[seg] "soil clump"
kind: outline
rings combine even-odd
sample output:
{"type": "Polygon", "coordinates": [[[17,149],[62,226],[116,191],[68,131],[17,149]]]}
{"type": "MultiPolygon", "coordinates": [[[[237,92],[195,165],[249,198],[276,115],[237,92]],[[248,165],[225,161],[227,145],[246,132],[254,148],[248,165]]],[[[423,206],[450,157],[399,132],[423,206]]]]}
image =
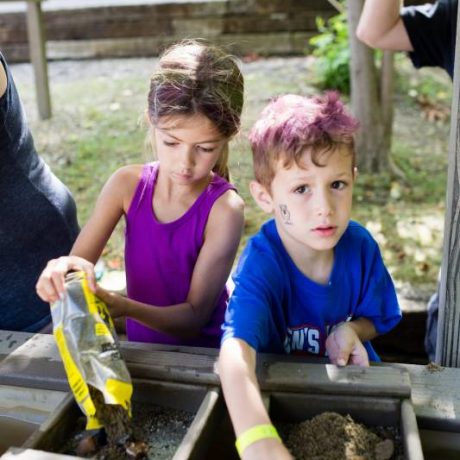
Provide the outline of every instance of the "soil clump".
{"type": "Polygon", "coordinates": [[[436,363],[431,361],[426,366],[427,371],[431,373],[440,372],[444,370],[444,368],[440,365],[436,363]]]}

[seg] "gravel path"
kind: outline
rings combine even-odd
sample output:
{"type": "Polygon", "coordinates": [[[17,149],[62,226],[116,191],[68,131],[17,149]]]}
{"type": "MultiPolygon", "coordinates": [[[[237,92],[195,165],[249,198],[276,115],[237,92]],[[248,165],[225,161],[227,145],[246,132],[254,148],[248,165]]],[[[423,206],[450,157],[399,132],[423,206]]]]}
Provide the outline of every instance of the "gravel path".
{"type": "MultiPolygon", "coordinates": [[[[242,62],[241,67],[247,84],[251,81],[257,81],[257,91],[247,91],[245,107],[253,107],[252,102],[264,102],[271,96],[277,93],[276,86],[285,87],[285,82],[289,81],[293,92],[300,92],[304,94],[311,94],[317,91],[308,82],[312,80],[308,76],[311,72],[311,60],[307,57],[274,57],[263,59],[252,58],[250,62],[242,62]],[[264,77],[270,75],[269,79],[264,77]]],[[[143,58],[51,61],[48,64],[49,81],[52,99],[53,91],[53,85],[96,78],[121,79],[134,76],[147,83],[150,75],[158,62],[158,57],[147,57],[143,58]]],[[[37,108],[34,85],[34,76],[32,66],[28,63],[10,64],[10,66],[30,122],[35,122],[37,118],[37,108]]]]}
{"type": "MultiPolygon", "coordinates": [[[[149,77],[151,71],[156,65],[158,58],[154,57],[144,58],[107,59],[97,60],[82,60],[52,61],[48,63],[48,69],[50,84],[95,77],[121,77],[131,75],[149,77]]],[[[303,57],[274,57],[272,58],[256,59],[251,62],[242,62],[242,70],[246,78],[250,78],[254,74],[269,72],[279,73],[281,80],[289,74],[293,80],[296,74],[304,74],[310,70],[310,59],[303,57]]],[[[33,71],[31,65],[27,63],[10,65],[15,81],[19,84],[27,84],[33,80],[33,71]]]]}

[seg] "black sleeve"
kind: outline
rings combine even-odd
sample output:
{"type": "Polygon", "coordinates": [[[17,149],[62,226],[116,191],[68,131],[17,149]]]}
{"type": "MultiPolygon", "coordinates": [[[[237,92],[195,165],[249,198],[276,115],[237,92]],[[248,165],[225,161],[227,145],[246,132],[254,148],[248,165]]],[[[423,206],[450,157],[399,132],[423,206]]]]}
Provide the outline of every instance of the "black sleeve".
{"type": "Polygon", "coordinates": [[[437,66],[443,68],[453,77],[455,50],[457,12],[458,0],[439,0],[435,3],[403,8],[401,12],[401,16],[408,34],[414,50],[409,55],[415,67],[418,68],[425,66],[437,66]]]}

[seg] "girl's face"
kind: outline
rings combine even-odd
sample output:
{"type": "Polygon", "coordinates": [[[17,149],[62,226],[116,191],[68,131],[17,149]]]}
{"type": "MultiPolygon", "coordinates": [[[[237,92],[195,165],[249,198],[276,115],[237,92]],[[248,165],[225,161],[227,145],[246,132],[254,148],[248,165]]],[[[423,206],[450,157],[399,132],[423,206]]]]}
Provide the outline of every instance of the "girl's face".
{"type": "Polygon", "coordinates": [[[161,169],[172,181],[181,185],[192,185],[209,179],[212,170],[216,164],[228,140],[219,133],[211,120],[202,114],[177,115],[160,118],[159,122],[153,126],[153,131],[157,154],[161,169]]]}

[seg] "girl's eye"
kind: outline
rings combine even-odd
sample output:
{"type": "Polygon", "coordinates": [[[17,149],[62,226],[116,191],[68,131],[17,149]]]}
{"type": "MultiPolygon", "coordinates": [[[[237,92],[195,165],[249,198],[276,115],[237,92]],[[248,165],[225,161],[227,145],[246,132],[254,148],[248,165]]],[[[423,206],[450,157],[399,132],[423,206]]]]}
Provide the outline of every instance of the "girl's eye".
{"type": "Polygon", "coordinates": [[[307,185],[303,185],[299,187],[298,186],[295,190],[295,193],[300,194],[304,194],[308,192],[309,191],[309,187],[307,185]]]}
{"type": "Polygon", "coordinates": [[[340,190],[344,189],[347,185],[347,183],[343,181],[335,181],[331,184],[331,188],[336,190],[340,190]]]}
{"type": "Polygon", "coordinates": [[[164,145],[170,147],[177,145],[177,142],[169,141],[165,141],[167,140],[163,141],[164,145]]]}
{"type": "Polygon", "coordinates": [[[200,146],[199,146],[196,148],[204,153],[211,153],[215,151],[215,147],[209,148],[204,147],[200,146]]]}

